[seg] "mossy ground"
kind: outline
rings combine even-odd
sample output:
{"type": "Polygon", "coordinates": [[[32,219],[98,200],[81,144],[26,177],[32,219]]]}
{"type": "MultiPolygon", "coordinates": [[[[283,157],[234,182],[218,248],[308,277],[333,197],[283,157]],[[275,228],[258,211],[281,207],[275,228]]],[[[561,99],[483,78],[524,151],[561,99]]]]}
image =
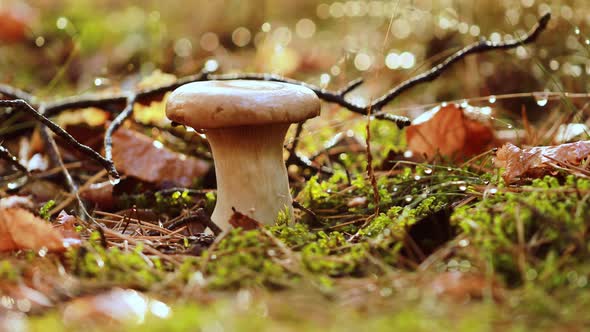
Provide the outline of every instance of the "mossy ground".
{"type": "MultiPolygon", "coordinates": [[[[519,330],[588,327],[589,318],[581,313],[590,311],[590,274],[588,233],[590,181],[565,174],[536,180],[522,186],[506,186],[498,176],[474,173],[471,169],[420,164],[410,165],[378,175],[379,215],[374,216],[374,203],[350,206],[347,202],[356,197],[372,197],[370,181],[361,174],[350,182],[340,172],[328,179],[310,178],[296,197],[301,204],[316,212],[315,218],[300,212],[295,222],[285,220],[263,230],[233,230],[198,256],[183,256],[176,265],[142,253],[141,245],[132,250],[102,247],[99,234],[95,232],[83,248],[71,250],[61,258],[50,255],[42,258],[33,253],[24,253],[2,263],[0,275],[3,280],[12,282],[29,279],[32,270],[42,268],[46,279],[76,279],[66,298],[95,293],[111,287],[135,288],[172,305],[172,317],[162,319],[149,314],[144,323],[114,324],[110,328],[145,331],[207,329],[241,330],[387,330],[418,331],[519,330]],[[502,291],[500,298],[483,286],[474,290],[466,279],[464,286],[437,284],[437,275],[457,271],[463,274],[479,276],[502,291]]],[[[42,310],[43,315],[28,321],[33,330],[43,330],[48,326],[62,327],[61,313],[42,310]]],[[[175,195],[173,199],[186,200],[185,196],[175,195]]]]}

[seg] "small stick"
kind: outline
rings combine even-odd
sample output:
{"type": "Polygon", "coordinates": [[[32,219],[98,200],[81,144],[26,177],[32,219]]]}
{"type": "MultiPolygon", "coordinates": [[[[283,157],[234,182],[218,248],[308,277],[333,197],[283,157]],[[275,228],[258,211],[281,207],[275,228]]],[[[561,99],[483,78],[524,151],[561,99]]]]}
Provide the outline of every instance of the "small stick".
{"type": "Polygon", "coordinates": [[[30,94],[24,91],[5,84],[0,84],[0,94],[9,99],[22,99],[27,101],[30,102],[32,101],[34,97],[30,94]]]}
{"type": "Polygon", "coordinates": [[[112,162],[112,136],[117,129],[123,124],[123,122],[133,114],[135,99],[136,101],[136,95],[130,95],[127,99],[127,104],[125,108],[110,124],[105,132],[104,141],[105,155],[105,159],[112,162]]]}
{"type": "Polygon", "coordinates": [[[14,107],[24,111],[33,117],[44,125],[43,127],[49,128],[56,134],[64,139],[69,145],[102,165],[111,177],[120,178],[112,162],[106,159],[93,149],[75,140],[72,136],[59,126],[44,115],[44,113],[36,110],[26,101],[22,99],[17,99],[15,100],[0,100],[0,107],[14,107]]]}
{"type": "Polygon", "coordinates": [[[65,168],[63,160],[60,154],[56,143],[48,128],[41,123],[40,128],[41,137],[45,143],[48,149],[48,154],[53,164],[60,168],[62,174],[65,180],[68,189],[71,194],[76,198],[78,205],[78,213],[83,221],[85,217],[83,213],[85,209],[84,205],[80,197],[79,198],[78,188],[70,174],[68,170],[65,168]]]}
{"type": "Polygon", "coordinates": [[[317,214],[310,209],[304,206],[300,203],[297,201],[293,200],[292,205],[295,208],[301,210],[307,214],[312,218],[314,222],[318,222],[318,218],[317,214]]]}
{"type": "Polygon", "coordinates": [[[0,159],[2,159],[6,161],[14,168],[21,172],[25,173],[29,176],[29,172],[27,168],[21,164],[15,156],[11,154],[9,150],[4,147],[4,146],[0,145],[0,159]]]}

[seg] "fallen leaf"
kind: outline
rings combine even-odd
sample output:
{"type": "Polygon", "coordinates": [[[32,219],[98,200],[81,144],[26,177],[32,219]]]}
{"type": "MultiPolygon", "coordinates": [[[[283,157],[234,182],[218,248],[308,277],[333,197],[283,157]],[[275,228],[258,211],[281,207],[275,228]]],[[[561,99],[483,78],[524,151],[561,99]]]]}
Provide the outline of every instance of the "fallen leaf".
{"type": "Polygon", "coordinates": [[[146,316],[151,315],[161,318],[167,318],[171,313],[171,309],[164,303],[150,298],[134,290],[115,288],[108,292],[93,296],[87,296],[75,299],[68,304],[63,311],[63,319],[66,325],[70,325],[89,324],[94,323],[99,324],[125,322],[141,323],[145,320],[146,316]]]}
{"type": "Polygon", "coordinates": [[[571,164],[576,165],[590,154],[590,141],[580,141],[572,143],[568,143],[555,146],[545,146],[522,149],[512,144],[508,143],[501,147],[497,152],[495,162],[495,166],[506,169],[502,175],[506,183],[512,183],[524,177],[529,177],[536,178],[544,176],[555,168],[551,164],[560,163],[571,164]]]}
{"type": "Polygon", "coordinates": [[[13,43],[20,42],[26,39],[27,33],[29,29],[30,20],[27,16],[29,8],[17,5],[6,8],[0,8],[0,42],[9,43],[13,43]]]}
{"type": "Polygon", "coordinates": [[[64,238],[63,242],[69,246],[73,246],[81,244],[81,238],[79,234],[76,230],[76,225],[80,224],[79,220],[74,216],[69,214],[62,210],[56,219],[56,224],[55,229],[59,230],[64,238]]]}
{"type": "Polygon", "coordinates": [[[80,196],[84,199],[96,204],[99,208],[104,210],[108,210],[112,209],[115,205],[115,200],[113,194],[113,186],[109,180],[104,182],[91,184],[88,188],[80,191],[80,196]]]}
{"type": "Polygon", "coordinates": [[[59,229],[54,228],[47,222],[35,216],[30,212],[20,208],[6,208],[0,210],[0,252],[4,251],[27,250],[25,249],[39,250],[43,248],[51,252],[61,252],[73,245],[79,245],[81,240],[66,237],[61,233],[59,229]]]}
{"type": "Polygon", "coordinates": [[[155,141],[147,136],[125,128],[120,128],[113,136],[113,159],[117,169],[121,172],[135,177],[148,182],[163,184],[170,184],[184,187],[188,187],[193,183],[194,179],[202,177],[208,172],[211,166],[208,162],[189,156],[174,152],[162,146],[161,142],[155,141]]]}
{"type": "Polygon", "coordinates": [[[19,195],[27,195],[31,196],[32,200],[37,203],[42,202],[46,202],[53,199],[58,196],[62,192],[62,188],[57,184],[53,182],[46,180],[40,179],[32,181],[27,181],[19,190],[19,195]]]}
{"type": "Polygon", "coordinates": [[[455,160],[462,160],[483,152],[491,146],[495,139],[493,130],[489,122],[490,108],[462,107],[456,104],[436,107],[415,119],[406,129],[406,138],[409,150],[413,152],[414,156],[426,156],[427,160],[439,155],[455,160]]]}
{"type": "Polygon", "coordinates": [[[245,230],[250,230],[257,229],[263,226],[262,225],[262,224],[254,219],[248,216],[243,214],[232,208],[233,209],[233,213],[231,217],[230,218],[229,223],[235,228],[241,228],[245,230]]]}
{"type": "Polygon", "coordinates": [[[453,272],[444,272],[436,276],[428,285],[428,290],[435,296],[448,299],[459,302],[466,302],[472,299],[481,299],[490,294],[494,300],[499,302],[503,300],[503,289],[495,280],[491,280],[483,275],[455,271],[453,272]]]}

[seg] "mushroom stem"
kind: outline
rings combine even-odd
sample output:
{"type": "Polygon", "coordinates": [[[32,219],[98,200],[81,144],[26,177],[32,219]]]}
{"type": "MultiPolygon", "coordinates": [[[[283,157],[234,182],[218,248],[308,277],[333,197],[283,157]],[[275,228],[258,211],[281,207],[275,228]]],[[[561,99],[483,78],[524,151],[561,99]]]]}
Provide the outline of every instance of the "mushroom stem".
{"type": "Polygon", "coordinates": [[[283,141],[290,124],[272,124],[268,125],[243,126],[213,129],[207,130],[207,136],[210,143],[214,159],[217,182],[217,202],[211,219],[224,230],[230,229],[229,220],[233,213],[232,207],[238,211],[266,225],[273,225],[280,211],[287,211],[292,219],[292,200],[289,188],[287,172],[283,158],[283,141]]]}

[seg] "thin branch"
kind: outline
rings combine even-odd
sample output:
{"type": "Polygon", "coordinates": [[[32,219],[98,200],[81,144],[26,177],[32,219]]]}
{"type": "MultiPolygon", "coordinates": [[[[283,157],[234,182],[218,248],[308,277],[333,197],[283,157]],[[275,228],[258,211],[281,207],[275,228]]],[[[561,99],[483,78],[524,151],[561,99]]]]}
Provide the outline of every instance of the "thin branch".
{"type": "MultiPolygon", "coordinates": [[[[182,85],[193,82],[215,80],[258,80],[280,82],[304,86],[314,91],[319,98],[327,102],[335,103],[348,109],[353,112],[361,114],[366,114],[364,107],[353,104],[344,99],[345,95],[357,87],[362,83],[362,79],[358,79],[351,81],[344,89],[337,91],[332,91],[321,88],[311,84],[277,75],[271,74],[248,73],[236,74],[228,74],[214,75],[207,72],[202,72],[198,74],[185,77],[167,85],[152,89],[143,90],[136,93],[136,101],[142,103],[147,103],[168,92],[173,90],[182,85]]],[[[128,96],[122,93],[121,94],[105,95],[93,95],[69,97],[56,101],[47,103],[47,115],[52,115],[64,110],[77,108],[92,107],[98,107],[105,108],[112,105],[122,105],[126,103],[128,96]]],[[[409,118],[385,113],[383,114],[378,114],[376,118],[395,122],[398,126],[403,127],[410,124],[409,118]]]]}
{"type": "MultiPolygon", "coordinates": [[[[86,210],[84,204],[81,199],[79,195],[78,188],[66,167],[65,166],[56,143],[47,126],[42,123],[40,125],[40,130],[41,136],[45,143],[46,143],[49,156],[54,165],[57,165],[61,170],[63,175],[70,194],[74,195],[78,204],[78,215],[80,216],[81,220],[85,221],[86,213],[85,215],[86,210]]],[[[41,105],[38,112],[31,108],[35,113],[42,117],[43,117],[44,107],[41,105]]]]}
{"type": "Polygon", "coordinates": [[[0,95],[1,95],[6,98],[0,98],[1,99],[22,99],[28,101],[26,102],[31,102],[34,98],[32,95],[24,91],[5,84],[0,84],[0,95]]]}
{"type": "Polygon", "coordinates": [[[63,160],[60,154],[56,143],[48,129],[45,125],[41,124],[41,136],[44,141],[48,146],[48,153],[49,157],[53,164],[60,168],[65,179],[69,191],[73,194],[77,195],[78,189],[71,176],[65,167],[63,160]]]}
{"type": "Polygon", "coordinates": [[[308,158],[304,156],[294,153],[295,154],[290,154],[286,162],[287,165],[294,165],[309,169],[313,171],[319,172],[324,174],[331,175],[334,173],[332,169],[328,167],[321,165],[316,167],[313,162],[308,158]]]}
{"type": "Polygon", "coordinates": [[[364,81],[362,78],[358,78],[349,82],[346,86],[338,91],[338,93],[342,96],[346,96],[347,94],[355,89],[365,82],[364,81]]]}
{"type": "Polygon", "coordinates": [[[317,222],[318,221],[318,217],[316,213],[310,209],[302,205],[302,204],[295,200],[292,201],[292,206],[296,209],[298,209],[304,212],[310,216],[312,218],[313,222],[317,222]]]}
{"type": "Polygon", "coordinates": [[[307,168],[315,172],[318,172],[329,175],[333,174],[333,170],[325,166],[315,166],[309,158],[298,155],[296,151],[303,128],[303,127],[305,121],[297,124],[296,131],[292,141],[291,145],[286,148],[289,154],[286,161],[286,166],[292,165],[296,165],[302,167],[307,168]]]}
{"type": "Polygon", "coordinates": [[[294,136],[293,136],[291,145],[287,148],[287,152],[288,151],[290,156],[295,154],[296,149],[298,145],[300,136],[302,132],[304,123],[305,121],[302,122],[297,124],[296,130],[294,136]]]}
{"type": "Polygon", "coordinates": [[[18,160],[15,156],[11,154],[9,150],[4,147],[4,146],[0,145],[0,159],[7,161],[11,166],[19,171],[24,173],[29,174],[29,172],[27,168],[21,164],[20,164],[18,160]]]}
{"type": "Polygon", "coordinates": [[[97,152],[91,148],[75,140],[72,136],[59,126],[50,120],[40,112],[36,110],[24,100],[18,99],[16,100],[0,100],[0,107],[13,107],[24,111],[33,117],[56,134],[61,137],[72,147],[93,159],[102,165],[111,177],[120,178],[112,162],[104,158],[97,152]]]}
{"type": "Polygon", "coordinates": [[[522,38],[506,42],[495,42],[484,40],[466,46],[457,52],[448,57],[439,64],[427,71],[408,80],[403,82],[389,91],[383,96],[375,100],[369,107],[374,111],[380,111],[386,105],[404,92],[419,84],[432,81],[435,79],[450,66],[468,55],[478,53],[483,53],[492,50],[515,48],[535,41],[542,31],[545,30],[552,14],[548,13],[543,15],[536,25],[522,38]]]}
{"type": "MultiPolygon", "coordinates": [[[[125,105],[128,99],[129,93],[120,93],[122,94],[102,95],[92,95],[68,97],[57,101],[46,103],[47,115],[50,116],[64,110],[89,107],[94,107],[105,108],[112,105],[125,105]]],[[[154,100],[159,99],[167,92],[171,91],[182,85],[193,82],[207,80],[208,72],[203,71],[197,74],[181,78],[174,82],[160,87],[141,90],[135,93],[136,98],[136,102],[146,104],[154,100]]]]}
{"type": "Polygon", "coordinates": [[[106,128],[104,139],[105,159],[112,162],[112,136],[117,129],[122,125],[124,121],[132,115],[134,108],[136,97],[135,95],[130,95],[127,99],[127,104],[124,110],[112,121],[107,129],[106,128]]]}

